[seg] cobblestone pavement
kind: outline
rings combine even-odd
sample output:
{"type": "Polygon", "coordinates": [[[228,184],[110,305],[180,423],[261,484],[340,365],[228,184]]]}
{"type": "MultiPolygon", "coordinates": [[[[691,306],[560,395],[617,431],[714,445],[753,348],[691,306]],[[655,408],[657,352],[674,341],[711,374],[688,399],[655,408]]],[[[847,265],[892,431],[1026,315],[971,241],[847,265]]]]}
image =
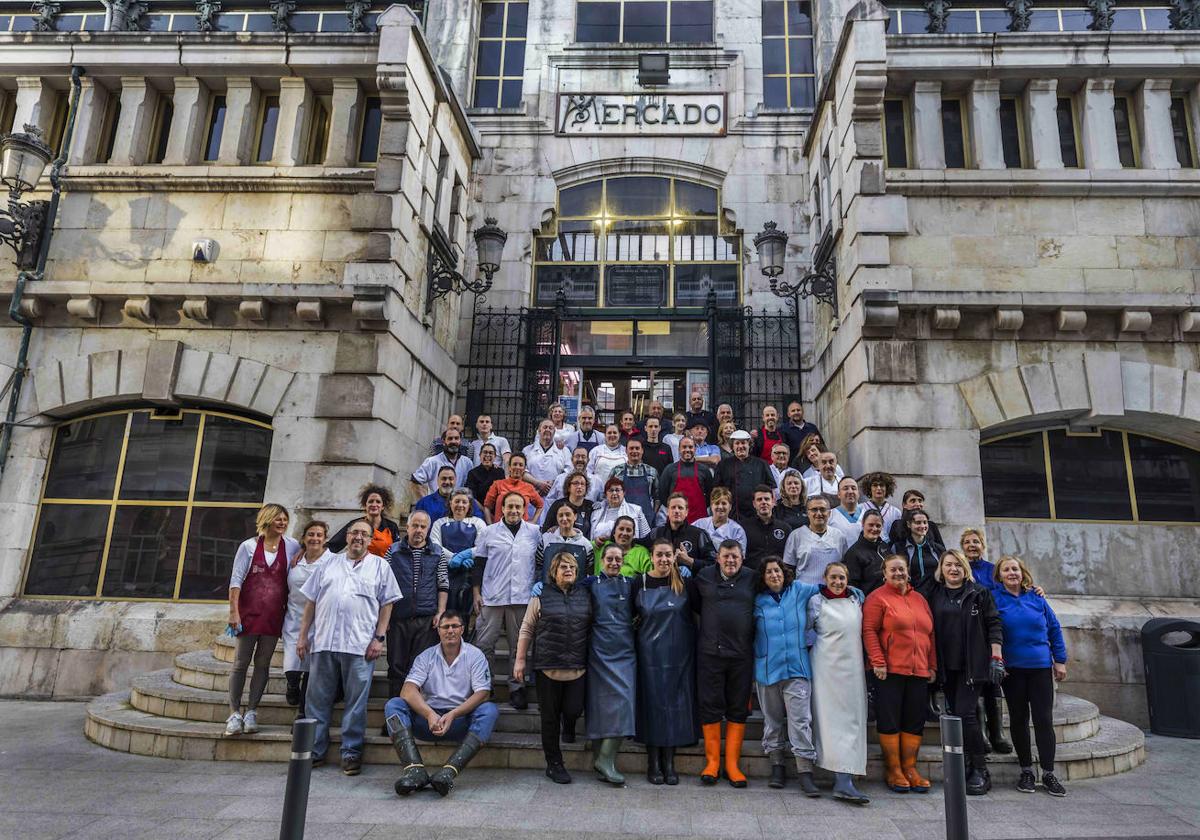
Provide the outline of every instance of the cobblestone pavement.
{"type": "MultiPolygon", "coordinates": [[[[677,788],[652,787],[642,778],[632,778],[626,789],[613,789],[579,773],[571,786],[554,786],[537,770],[466,770],[457,790],[445,801],[430,791],[401,801],[393,793],[394,769],[368,766],[360,777],[345,778],[335,766],[314,771],[306,836],[309,840],[375,838],[520,839],[613,837],[850,838],[933,840],[944,836],[939,785],[930,796],[889,794],[877,781],[863,786],[875,801],[861,809],[828,799],[805,800],[794,786],[775,792],[759,781],[743,792],[724,786],[705,788],[686,777],[677,788]]],[[[189,840],[193,838],[276,838],[286,772],[284,765],[156,759],[113,752],[87,742],[83,735],[84,704],[0,701],[0,838],[35,840],[54,838],[189,840]]],[[[1003,789],[969,803],[972,836],[982,839],[1127,837],[1200,838],[1200,742],[1148,737],[1146,766],[1112,778],[1072,783],[1066,800],[1003,789]]]]}

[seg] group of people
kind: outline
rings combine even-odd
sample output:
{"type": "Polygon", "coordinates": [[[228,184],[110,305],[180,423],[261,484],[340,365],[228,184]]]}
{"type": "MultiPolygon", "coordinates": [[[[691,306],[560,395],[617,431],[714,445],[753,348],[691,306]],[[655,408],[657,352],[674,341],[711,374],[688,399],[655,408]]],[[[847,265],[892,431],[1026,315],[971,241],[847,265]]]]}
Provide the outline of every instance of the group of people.
{"type": "Polygon", "coordinates": [[[1021,559],[1008,555],[991,565],[981,530],[965,530],[958,548],[948,549],[915,488],[894,505],[895,479],[884,473],[847,477],[795,402],[784,425],[769,406],[753,433],[734,427],[727,405],[710,414],[694,393],[691,412],[672,418],[675,431],[664,436],[661,404],[638,426],[630,412],[601,432],[587,406],[573,428],[558,405],[539,426],[537,439],[520,453],[492,432],[490,417],[476,418],[477,439],[463,442],[461,417],[453,417],[412,479],[418,497],[402,526],[387,517],[395,501],[389,488],[371,484],[359,494],[363,512],[330,538],[325,522],[309,522],[300,530],[303,546],[288,537],[288,511],[264,505],[255,536],[238,549],[230,585],[230,632],[238,635],[226,734],[257,731],[257,711],[275,644],[282,635],[289,702],[318,721],[314,762],[324,761],[335,699],[342,698],[341,762],[344,773],[359,772],[374,659],[386,652],[388,691],[384,724],[403,766],[395,791],[404,795],[430,785],[443,795],[490,736],[499,714],[492,695],[500,635],[508,646],[507,700],[517,710],[528,709],[531,680],[536,690],[547,777],[569,784],[561,744],[575,742],[581,715],[600,779],[623,785],[616,758],[625,738],[644,745],[648,781],[676,785],[675,749],[704,742],[703,783],[747,786],[739,762],[754,693],[763,719],[762,748],[771,761],[770,787],[785,786],[790,753],[804,795],[819,796],[814,767],[834,773],[833,797],[858,804],[869,801],[853,784],[866,770],[868,721],[875,720],[890,790],[924,792],[931,786],[916,768],[934,688],[964,724],[971,795],[991,789],[986,753],[1013,749],[1002,739],[998,697],[1006,697],[1024,792],[1037,787],[1029,729],[1032,720],[1044,790],[1059,797],[1066,792],[1054,773],[1053,682],[1065,678],[1066,651],[1058,621],[1021,559]],[[458,744],[445,766],[428,771],[416,740],[458,744]],[[242,711],[243,684],[251,661],[255,665],[247,706],[242,711]]]}

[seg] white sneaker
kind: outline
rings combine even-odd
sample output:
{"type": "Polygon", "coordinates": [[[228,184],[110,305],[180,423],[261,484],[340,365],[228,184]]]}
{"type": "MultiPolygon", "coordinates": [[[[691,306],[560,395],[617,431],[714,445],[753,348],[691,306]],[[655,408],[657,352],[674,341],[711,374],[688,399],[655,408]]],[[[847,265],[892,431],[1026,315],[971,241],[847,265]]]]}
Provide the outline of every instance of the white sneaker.
{"type": "Polygon", "coordinates": [[[246,734],[252,734],[258,732],[259,728],[257,722],[257,714],[255,710],[249,710],[244,715],[242,727],[242,732],[246,734]]]}
{"type": "Polygon", "coordinates": [[[233,712],[227,719],[224,735],[229,736],[241,734],[243,730],[243,718],[241,714],[237,712],[233,712]]]}

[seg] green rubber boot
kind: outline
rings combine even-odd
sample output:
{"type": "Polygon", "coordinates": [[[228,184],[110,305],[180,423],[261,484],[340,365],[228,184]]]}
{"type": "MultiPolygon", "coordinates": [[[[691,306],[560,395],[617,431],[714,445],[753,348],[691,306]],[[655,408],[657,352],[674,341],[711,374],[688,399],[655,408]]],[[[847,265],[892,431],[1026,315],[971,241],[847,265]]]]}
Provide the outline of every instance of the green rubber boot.
{"type": "Polygon", "coordinates": [[[615,762],[622,738],[607,738],[600,741],[593,767],[604,781],[616,785],[624,785],[626,780],[624,776],[618,772],[615,762]]]}

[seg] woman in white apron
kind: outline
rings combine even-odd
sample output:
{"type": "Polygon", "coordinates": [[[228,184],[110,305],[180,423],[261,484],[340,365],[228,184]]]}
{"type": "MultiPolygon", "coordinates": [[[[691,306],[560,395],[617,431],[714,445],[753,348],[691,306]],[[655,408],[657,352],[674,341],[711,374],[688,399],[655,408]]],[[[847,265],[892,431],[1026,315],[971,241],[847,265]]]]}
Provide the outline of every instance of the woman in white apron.
{"type": "MultiPolygon", "coordinates": [[[[300,626],[307,600],[301,593],[301,588],[322,561],[331,554],[326,548],[328,528],[325,522],[313,520],[306,524],[302,538],[303,550],[291,558],[287,578],[288,590],[287,611],[283,622],[284,670],[287,683],[286,698],[289,705],[298,708],[297,718],[305,717],[305,701],[309,672],[309,662],[297,655],[296,649],[300,626]]],[[[311,650],[312,632],[310,628],[309,638],[311,650]]]]}
{"type": "Polygon", "coordinates": [[[812,690],[812,712],[816,743],[817,765],[835,773],[834,798],[856,804],[866,804],[870,800],[855,788],[852,776],[865,774],[867,761],[866,734],[866,694],[862,642],[862,593],[848,586],[848,571],[841,562],[828,564],[819,592],[809,599],[807,615],[807,640],[811,646],[812,690]]]}

